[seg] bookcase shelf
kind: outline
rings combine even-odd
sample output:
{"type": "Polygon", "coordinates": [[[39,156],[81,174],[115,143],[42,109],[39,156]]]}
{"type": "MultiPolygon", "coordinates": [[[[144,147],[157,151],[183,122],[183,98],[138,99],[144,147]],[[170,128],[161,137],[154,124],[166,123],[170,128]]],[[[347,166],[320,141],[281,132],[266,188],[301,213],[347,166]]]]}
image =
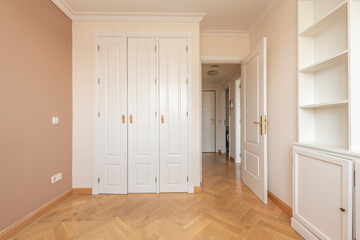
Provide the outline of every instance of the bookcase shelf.
{"type": "Polygon", "coordinates": [[[303,68],[298,71],[305,73],[314,72],[315,72],[328,68],[334,65],[336,65],[342,62],[344,62],[348,60],[348,50],[346,50],[342,52],[331,57],[325,59],[321,61],[315,63],[309,66],[303,68]]]}
{"type": "Polygon", "coordinates": [[[298,84],[299,94],[298,107],[299,143],[311,143],[312,145],[327,146],[332,146],[336,149],[351,150],[351,138],[350,113],[352,105],[351,103],[354,98],[350,93],[350,62],[351,58],[349,40],[350,37],[349,32],[349,12],[352,7],[353,0],[298,0],[299,31],[298,35],[299,39],[298,49],[299,55],[298,84]]]}
{"type": "Polygon", "coordinates": [[[298,35],[302,36],[313,36],[323,31],[343,17],[347,16],[348,1],[344,1],[338,6],[323,17],[310,26],[304,30],[298,35]]]}

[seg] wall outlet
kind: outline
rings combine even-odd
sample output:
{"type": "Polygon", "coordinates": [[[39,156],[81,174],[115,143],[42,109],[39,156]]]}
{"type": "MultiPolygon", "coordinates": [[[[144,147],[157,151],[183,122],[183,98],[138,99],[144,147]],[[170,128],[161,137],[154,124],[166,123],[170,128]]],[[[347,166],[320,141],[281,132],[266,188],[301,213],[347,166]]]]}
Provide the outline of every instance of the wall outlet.
{"type": "Polygon", "coordinates": [[[59,117],[52,117],[52,124],[54,125],[58,125],[59,123],[59,117]]]}
{"type": "Polygon", "coordinates": [[[62,179],[62,173],[58,173],[58,174],[52,176],[51,179],[51,183],[53,184],[58,181],[62,179]]]}

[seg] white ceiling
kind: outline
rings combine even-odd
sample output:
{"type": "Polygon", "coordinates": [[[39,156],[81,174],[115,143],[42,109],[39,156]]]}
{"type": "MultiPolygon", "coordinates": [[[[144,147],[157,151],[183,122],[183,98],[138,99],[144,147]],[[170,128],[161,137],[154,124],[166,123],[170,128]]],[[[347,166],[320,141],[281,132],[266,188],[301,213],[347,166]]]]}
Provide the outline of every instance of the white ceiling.
{"type": "Polygon", "coordinates": [[[217,84],[223,82],[229,78],[230,76],[236,72],[240,71],[241,64],[203,64],[202,67],[202,83],[205,84],[217,84]],[[208,71],[209,71],[213,69],[218,71],[218,73],[216,76],[212,76],[208,75],[208,71]],[[212,65],[217,65],[220,67],[216,68],[211,68],[212,65]]]}
{"type": "Polygon", "coordinates": [[[123,12],[150,13],[205,13],[207,14],[202,23],[202,30],[234,30],[247,32],[257,21],[275,0],[58,0],[52,2],[66,2],[64,4],[71,8],[72,12],[79,14],[86,13],[110,13],[123,12]]]}

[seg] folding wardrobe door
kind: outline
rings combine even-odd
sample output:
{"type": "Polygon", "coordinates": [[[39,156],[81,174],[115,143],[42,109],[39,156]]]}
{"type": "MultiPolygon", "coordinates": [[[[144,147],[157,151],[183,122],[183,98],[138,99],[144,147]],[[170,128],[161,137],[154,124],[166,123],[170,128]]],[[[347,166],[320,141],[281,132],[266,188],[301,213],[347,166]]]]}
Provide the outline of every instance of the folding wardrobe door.
{"type": "Polygon", "coordinates": [[[100,144],[99,149],[100,171],[100,184],[99,193],[127,194],[127,127],[125,119],[127,115],[127,43],[126,38],[112,37],[104,37],[100,39],[99,72],[100,76],[98,80],[99,94],[99,132],[100,144]]]}
{"type": "Polygon", "coordinates": [[[160,38],[159,43],[159,64],[160,74],[159,78],[160,88],[160,192],[187,192],[187,39],[177,38],[160,38]]]}
{"type": "Polygon", "coordinates": [[[128,43],[128,133],[129,154],[128,156],[129,172],[129,193],[152,193],[156,192],[156,172],[158,159],[157,155],[158,141],[157,133],[156,108],[156,86],[155,82],[156,76],[156,62],[155,47],[156,43],[155,38],[129,38],[128,43]]]}

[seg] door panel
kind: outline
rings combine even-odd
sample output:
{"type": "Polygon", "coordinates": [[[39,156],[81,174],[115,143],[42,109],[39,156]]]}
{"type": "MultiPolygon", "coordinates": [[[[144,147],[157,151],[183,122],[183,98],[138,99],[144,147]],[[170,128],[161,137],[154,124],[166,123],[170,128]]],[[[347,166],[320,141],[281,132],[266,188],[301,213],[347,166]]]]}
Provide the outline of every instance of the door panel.
{"type": "Polygon", "coordinates": [[[187,79],[187,52],[186,54],[187,39],[160,38],[159,42],[160,74],[159,84],[160,82],[160,159],[160,192],[187,192],[187,87],[186,83],[187,79]]]}
{"type": "Polygon", "coordinates": [[[156,64],[155,47],[156,43],[154,38],[128,38],[128,45],[128,106],[129,122],[128,126],[129,162],[129,193],[152,193],[156,192],[156,186],[155,181],[157,165],[157,151],[158,145],[156,117],[155,115],[156,109],[156,87],[155,83],[156,73],[156,64]]]}
{"type": "Polygon", "coordinates": [[[214,152],[216,151],[215,146],[215,113],[215,91],[203,91],[202,94],[202,152],[214,152]]]}
{"type": "Polygon", "coordinates": [[[243,61],[242,66],[243,80],[241,91],[242,103],[241,114],[244,120],[242,126],[242,143],[241,145],[243,149],[242,180],[264,203],[267,203],[267,128],[266,124],[267,106],[267,84],[266,38],[264,38],[249,54],[243,61]]]}
{"type": "Polygon", "coordinates": [[[100,162],[100,193],[110,193],[127,194],[127,129],[126,122],[122,123],[122,116],[127,116],[127,47],[126,38],[114,37],[105,37],[100,39],[100,57],[99,61],[100,79],[101,81],[99,86],[100,92],[100,97],[99,101],[101,117],[100,118],[100,146],[99,150],[100,162]]]}
{"type": "Polygon", "coordinates": [[[347,159],[319,153],[315,151],[297,147],[294,147],[293,155],[293,214],[294,218],[314,234],[321,239],[351,239],[352,235],[352,193],[353,181],[352,177],[353,169],[353,162],[347,159]],[[344,208],[344,212],[339,209],[344,208]]]}

